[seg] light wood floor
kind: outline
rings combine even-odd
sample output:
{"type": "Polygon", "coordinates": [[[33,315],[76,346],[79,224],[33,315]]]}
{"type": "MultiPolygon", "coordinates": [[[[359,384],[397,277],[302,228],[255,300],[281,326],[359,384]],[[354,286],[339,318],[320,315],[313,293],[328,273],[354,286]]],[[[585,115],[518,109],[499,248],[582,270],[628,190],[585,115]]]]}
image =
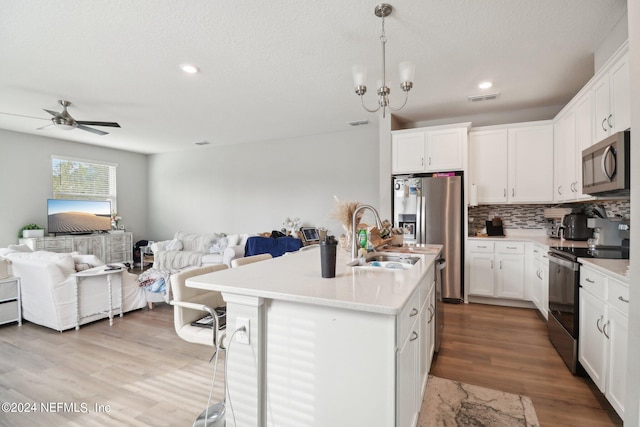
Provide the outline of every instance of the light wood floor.
{"type": "MultiPolygon", "coordinates": [[[[60,333],[25,322],[21,327],[13,324],[0,327],[0,402],[16,403],[13,409],[23,409],[21,414],[0,412],[0,426],[190,426],[195,416],[206,407],[213,369],[209,361],[212,351],[203,346],[185,343],[175,335],[173,328],[172,306],[157,304],[153,310],[140,310],[115,319],[111,328],[107,321],[99,321],[81,328],[60,333]],[[27,410],[16,406],[29,403],[27,410]]],[[[548,341],[543,323],[533,310],[477,305],[446,305],[445,318],[447,322],[439,356],[432,367],[431,374],[477,385],[531,396],[542,426],[613,426],[622,424],[605,402],[596,398],[586,379],[572,376],[548,341]]],[[[222,363],[219,363],[213,401],[222,400],[222,363]]]]}
{"type": "Polygon", "coordinates": [[[572,375],[548,339],[545,323],[535,310],[475,304],[445,304],[445,328],[439,354],[431,369],[432,375],[499,390],[531,397],[541,426],[581,426],[621,426],[622,422],[592,382],[588,379],[572,375]]]}

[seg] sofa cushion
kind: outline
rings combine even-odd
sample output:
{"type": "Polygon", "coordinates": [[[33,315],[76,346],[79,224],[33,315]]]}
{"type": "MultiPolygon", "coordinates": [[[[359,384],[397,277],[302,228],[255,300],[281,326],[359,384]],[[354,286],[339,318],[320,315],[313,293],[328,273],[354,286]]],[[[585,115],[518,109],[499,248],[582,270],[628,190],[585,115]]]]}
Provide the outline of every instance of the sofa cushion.
{"type": "Polygon", "coordinates": [[[9,245],[8,248],[10,250],[20,252],[33,252],[31,248],[28,245],[24,244],[19,244],[17,245],[9,245]]]}
{"type": "Polygon", "coordinates": [[[227,236],[227,242],[228,246],[235,246],[239,244],[240,242],[240,235],[238,234],[230,234],[228,235],[227,236]]]}

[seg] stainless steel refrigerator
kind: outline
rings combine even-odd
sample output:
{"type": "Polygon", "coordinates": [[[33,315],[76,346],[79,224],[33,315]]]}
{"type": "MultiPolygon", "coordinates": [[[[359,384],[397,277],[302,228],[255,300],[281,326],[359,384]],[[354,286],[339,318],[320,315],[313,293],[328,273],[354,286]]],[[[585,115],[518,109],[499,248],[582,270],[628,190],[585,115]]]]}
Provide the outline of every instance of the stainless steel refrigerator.
{"type": "Polygon", "coordinates": [[[393,177],[393,188],[394,200],[393,207],[394,225],[405,230],[404,238],[406,243],[428,244],[443,244],[442,256],[446,262],[446,267],[443,272],[442,283],[442,296],[444,301],[458,303],[463,301],[463,256],[464,252],[463,201],[463,177],[461,172],[423,175],[397,176],[393,177]]]}

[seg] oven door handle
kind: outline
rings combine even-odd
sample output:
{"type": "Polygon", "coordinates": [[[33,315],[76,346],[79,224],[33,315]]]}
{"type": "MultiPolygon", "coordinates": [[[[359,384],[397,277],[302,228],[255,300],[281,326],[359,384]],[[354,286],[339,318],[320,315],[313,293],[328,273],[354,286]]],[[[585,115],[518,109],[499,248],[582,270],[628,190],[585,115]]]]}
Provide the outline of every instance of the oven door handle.
{"type": "Polygon", "coordinates": [[[548,252],[549,258],[549,262],[552,262],[564,267],[571,269],[573,271],[579,271],[579,263],[573,262],[557,256],[552,252],[548,252]]]}

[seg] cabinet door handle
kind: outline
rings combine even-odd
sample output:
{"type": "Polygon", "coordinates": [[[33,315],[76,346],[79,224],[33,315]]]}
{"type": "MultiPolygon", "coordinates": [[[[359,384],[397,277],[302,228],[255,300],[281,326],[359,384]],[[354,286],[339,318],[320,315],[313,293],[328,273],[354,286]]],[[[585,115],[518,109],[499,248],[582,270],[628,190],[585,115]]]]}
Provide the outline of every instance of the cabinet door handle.
{"type": "Polygon", "coordinates": [[[585,281],[590,283],[594,283],[596,282],[588,277],[584,279],[586,280],[585,281]]]}
{"type": "Polygon", "coordinates": [[[410,341],[414,341],[418,338],[418,334],[414,331],[412,331],[412,334],[410,339],[408,340],[410,341]]]}
{"type": "Polygon", "coordinates": [[[607,123],[609,126],[609,128],[612,128],[613,127],[611,123],[612,115],[613,114],[610,114],[607,119],[607,123]]]}
{"type": "Polygon", "coordinates": [[[479,245],[476,247],[481,248],[487,249],[486,248],[488,247],[486,246],[482,245],[484,246],[479,245]]]}
{"type": "Polygon", "coordinates": [[[494,267],[494,263],[492,259],[490,263],[490,268],[493,269],[494,267]]]}
{"type": "Polygon", "coordinates": [[[604,325],[602,329],[603,334],[604,334],[607,339],[610,339],[610,337],[607,333],[606,329],[607,327],[610,323],[610,321],[607,321],[604,325]]]}
{"type": "Polygon", "coordinates": [[[516,189],[512,188],[512,197],[516,196],[515,195],[515,190],[516,189]]]}
{"type": "Polygon", "coordinates": [[[603,319],[603,318],[602,314],[597,320],[596,325],[597,329],[602,333],[603,331],[601,327],[600,328],[600,323],[603,319]]]}
{"type": "Polygon", "coordinates": [[[431,156],[429,156],[429,166],[431,166],[431,156]]]}
{"type": "Polygon", "coordinates": [[[500,260],[499,267],[500,270],[502,270],[503,263],[502,260],[500,260]]]}
{"type": "Polygon", "coordinates": [[[413,317],[417,315],[419,311],[415,308],[414,307],[409,315],[409,317],[413,317]]]}
{"type": "Polygon", "coordinates": [[[601,128],[602,126],[603,131],[607,132],[608,131],[605,127],[604,125],[607,120],[607,118],[603,119],[603,120],[601,124],[601,128]]]}
{"type": "Polygon", "coordinates": [[[505,187],[503,190],[503,196],[506,197],[507,195],[507,191],[505,187]]]}
{"type": "Polygon", "coordinates": [[[422,157],[421,160],[421,166],[424,166],[424,157],[422,157]]]}
{"type": "Polygon", "coordinates": [[[558,186],[558,187],[557,191],[559,195],[562,195],[562,186],[558,186]]]}
{"type": "Polygon", "coordinates": [[[619,296],[618,299],[619,300],[626,303],[629,303],[629,300],[624,298],[621,296],[619,296]]]}
{"type": "Polygon", "coordinates": [[[511,250],[518,249],[517,247],[511,247],[509,246],[505,248],[509,249],[513,249],[511,250]]]}

